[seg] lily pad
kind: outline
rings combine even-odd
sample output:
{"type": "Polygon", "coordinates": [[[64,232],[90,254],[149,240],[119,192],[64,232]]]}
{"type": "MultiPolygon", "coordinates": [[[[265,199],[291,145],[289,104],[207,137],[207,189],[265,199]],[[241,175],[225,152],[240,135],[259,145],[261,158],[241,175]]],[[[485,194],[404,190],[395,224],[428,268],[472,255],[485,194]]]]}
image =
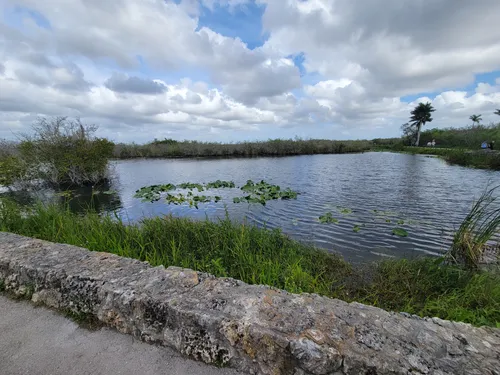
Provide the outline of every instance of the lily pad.
{"type": "Polygon", "coordinates": [[[326,214],[320,216],[319,218],[319,222],[324,224],[329,223],[333,223],[337,224],[339,222],[338,219],[334,218],[331,212],[327,212],[326,214]]]}
{"type": "Polygon", "coordinates": [[[401,237],[406,237],[408,236],[408,232],[405,230],[401,228],[395,228],[392,230],[392,234],[401,237]]]}

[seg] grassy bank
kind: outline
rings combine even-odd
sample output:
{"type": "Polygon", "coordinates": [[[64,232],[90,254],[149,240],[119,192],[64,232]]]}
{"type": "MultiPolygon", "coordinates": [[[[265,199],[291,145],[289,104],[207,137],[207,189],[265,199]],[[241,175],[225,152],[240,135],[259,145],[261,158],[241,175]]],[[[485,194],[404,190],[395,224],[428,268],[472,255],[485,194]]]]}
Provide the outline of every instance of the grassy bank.
{"type": "Polygon", "coordinates": [[[377,151],[404,152],[402,153],[433,155],[439,156],[449,163],[467,167],[485,169],[500,170],[500,151],[480,150],[458,149],[450,148],[428,147],[422,147],[404,146],[399,144],[394,146],[378,147],[373,149],[377,151]]]}
{"type": "Polygon", "coordinates": [[[350,153],[368,151],[371,147],[371,141],[339,141],[325,140],[277,139],[265,141],[230,143],[203,142],[191,141],[178,141],[170,139],[159,141],[157,140],[148,144],[143,145],[131,144],[116,144],[114,150],[113,156],[119,159],[136,158],[140,157],[149,158],[177,158],[200,157],[245,157],[268,156],[282,156],[312,154],[333,154],[350,153]]]}
{"type": "Polygon", "coordinates": [[[104,216],[89,212],[84,215],[76,215],[60,207],[38,205],[30,209],[30,215],[26,215],[24,209],[9,201],[4,201],[0,209],[0,230],[48,240],[81,246],[97,251],[103,251],[147,261],[154,265],[179,266],[212,273],[218,276],[229,276],[254,284],[264,284],[294,292],[305,292],[316,293],[349,301],[357,301],[381,307],[386,309],[467,322],[477,325],[500,326],[500,275],[478,271],[469,271],[449,265],[443,265],[440,259],[396,260],[361,266],[350,265],[338,256],[290,239],[277,230],[272,231],[264,230],[248,225],[234,223],[227,219],[215,222],[168,217],[143,219],[139,224],[129,225],[114,217],[104,216]]]}

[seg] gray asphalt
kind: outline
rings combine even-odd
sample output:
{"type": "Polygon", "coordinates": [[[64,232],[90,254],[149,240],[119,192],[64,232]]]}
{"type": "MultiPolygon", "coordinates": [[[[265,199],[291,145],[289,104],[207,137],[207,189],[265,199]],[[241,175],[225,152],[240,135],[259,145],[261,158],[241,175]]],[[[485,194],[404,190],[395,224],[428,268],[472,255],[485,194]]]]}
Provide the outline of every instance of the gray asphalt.
{"type": "Polygon", "coordinates": [[[14,301],[0,295],[0,375],[7,375],[164,375],[242,375],[238,371],[227,369],[220,369],[184,358],[172,349],[160,347],[143,343],[130,336],[121,334],[108,328],[92,331],[83,328],[65,317],[45,308],[36,307],[25,301],[14,301]]]}

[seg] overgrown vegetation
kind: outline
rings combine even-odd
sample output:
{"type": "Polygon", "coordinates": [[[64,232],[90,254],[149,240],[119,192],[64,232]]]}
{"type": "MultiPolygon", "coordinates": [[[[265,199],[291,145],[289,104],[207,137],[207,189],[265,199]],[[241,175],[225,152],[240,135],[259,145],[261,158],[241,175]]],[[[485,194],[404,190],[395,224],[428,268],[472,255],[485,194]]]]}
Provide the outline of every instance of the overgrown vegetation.
{"type": "Polygon", "coordinates": [[[290,239],[278,230],[263,230],[250,225],[233,223],[228,219],[216,221],[193,221],[188,219],[169,217],[146,218],[137,224],[129,224],[111,215],[101,215],[90,211],[83,215],[78,215],[58,206],[44,206],[39,204],[29,208],[19,206],[9,201],[4,201],[0,208],[0,230],[7,231],[52,241],[82,246],[97,251],[112,252],[119,255],[147,261],[154,265],[187,267],[221,276],[233,277],[254,284],[264,284],[294,292],[310,292],[351,301],[357,301],[396,311],[404,311],[422,316],[433,316],[480,325],[500,326],[500,274],[463,268],[444,263],[442,259],[393,260],[362,266],[354,266],[347,263],[339,256],[290,239]]]}
{"type": "Polygon", "coordinates": [[[226,143],[188,141],[178,141],[170,139],[161,140],[157,140],[145,145],[129,144],[117,144],[114,149],[113,156],[122,159],[143,157],[146,158],[174,158],[197,157],[244,157],[267,156],[282,156],[312,154],[337,154],[369,151],[371,147],[371,141],[343,141],[321,140],[316,139],[308,140],[297,139],[273,139],[266,141],[226,143]]]}
{"type": "Polygon", "coordinates": [[[22,135],[20,143],[2,151],[0,155],[0,185],[25,185],[43,182],[53,186],[70,185],[77,186],[98,184],[108,178],[108,161],[112,155],[113,149],[113,143],[105,139],[94,137],[97,127],[83,124],[79,119],[71,120],[65,117],[58,117],[53,119],[39,118],[33,126],[33,135],[22,135]]]}
{"type": "Polygon", "coordinates": [[[500,206],[498,205],[497,198],[494,194],[500,187],[494,187],[484,192],[475,203],[455,234],[453,239],[453,243],[448,255],[456,262],[462,264],[471,269],[477,269],[487,243],[492,240],[494,235],[497,234],[500,227],[500,206]]]}

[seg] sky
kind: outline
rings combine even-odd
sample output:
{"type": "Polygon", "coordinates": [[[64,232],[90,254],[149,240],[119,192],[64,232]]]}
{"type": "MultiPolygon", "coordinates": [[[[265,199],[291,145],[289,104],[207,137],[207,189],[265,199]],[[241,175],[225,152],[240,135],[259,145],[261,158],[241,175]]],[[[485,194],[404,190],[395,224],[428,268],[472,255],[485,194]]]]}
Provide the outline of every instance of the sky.
{"type": "Polygon", "coordinates": [[[426,128],[461,127],[470,124],[469,115],[481,114],[485,124],[500,120],[493,112],[500,107],[500,1],[495,0],[155,0],[0,0],[0,138],[14,139],[29,130],[39,116],[78,116],[83,122],[99,126],[98,135],[120,142],[142,143],[165,138],[228,142],[274,138],[368,139],[399,136],[401,124],[407,122],[411,109],[420,102],[430,101],[436,109],[433,120],[426,128]]]}

